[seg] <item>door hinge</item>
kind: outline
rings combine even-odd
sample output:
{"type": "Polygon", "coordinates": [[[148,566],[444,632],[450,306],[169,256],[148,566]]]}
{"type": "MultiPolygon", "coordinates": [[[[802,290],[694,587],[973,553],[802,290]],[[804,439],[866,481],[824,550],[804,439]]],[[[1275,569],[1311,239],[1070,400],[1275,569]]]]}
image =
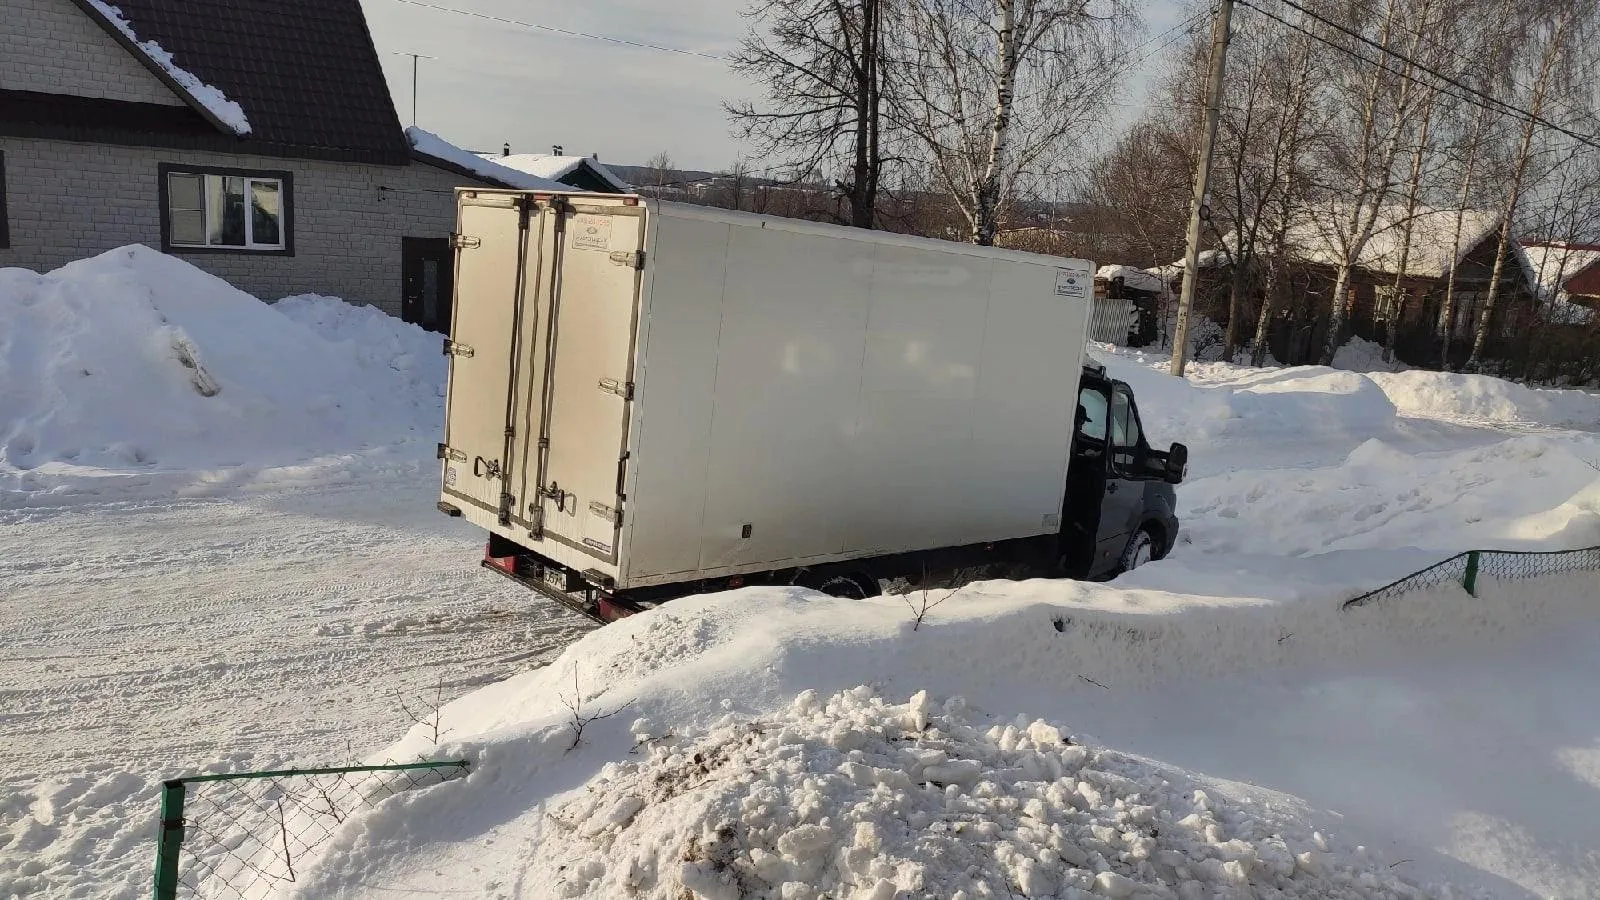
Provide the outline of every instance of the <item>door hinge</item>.
{"type": "Polygon", "coordinates": [[[448,356],[451,355],[467,358],[473,357],[475,352],[471,346],[450,340],[446,338],[443,342],[443,354],[448,356]]]}
{"type": "Polygon", "coordinates": [[[621,382],[617,379],[605,378],[599,380],[598,387],[604,391],[621,397],[625,400],[631,401],[634,397],[634,382],[621,382]]]}
{"type": "Polygon", "coordinates": [[[436,458],[442,460],[447,459],[460,462],[468,461],[468,457],[464,452],[453,449],[442,443],[438,443],[436,451],[436,458]]]}
{"type": "Polygon", "coordinates": [[[613,251],[608,254],[612,264],[638,269],[643,269],[645,262],[645,251],[613,251]]]}
{"type": "Polygon", "coordinates": [[[449,240],[450,246],[454,249],[475,249],[481,247],[482,241],[479,237],[458,233],[452,233],[449,240]]]}
{"type": "Polygon", "coordinates": [[[498,513],[498,520],[501,525],[506,525],[510,524],[511,514],[516,502],[516,498],[507,492],[500,495],[500,503],[498,513]]]}
{"type": "Polygon", "coordinates": [[[608,505],[595,501],[590,503],[588,508],[591,513],[604,519],[610,520],[615,526],[620,527],[622,523],[623,517],[622,511],[608,505]]]}

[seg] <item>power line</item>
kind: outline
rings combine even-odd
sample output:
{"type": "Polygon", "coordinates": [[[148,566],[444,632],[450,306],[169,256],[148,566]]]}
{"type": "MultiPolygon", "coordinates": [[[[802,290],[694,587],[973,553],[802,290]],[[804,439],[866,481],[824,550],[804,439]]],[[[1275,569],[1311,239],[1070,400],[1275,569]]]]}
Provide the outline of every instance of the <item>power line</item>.
{"type": "Polygon", "coordinates": [[[525,28],[549,32],[565,36],[582,38],[626,46],[726,62],[727,58],[719,55],[614,37],[577,31],[540,23],[530,22],[418,0],[393,0],[395,2],[446,13],[525,28]]]}
{"type": "MultiPolygon", "coordinates": [[[[1310,11],[1293,0],[1278,0],[1310,18],[1325,25],[1458,89],[1469,96],[1444,93],[1488,111],[1526,120],[1566,136],[1588,147],[1600,150],[1600,139],[1576,132],[1541,116],[1480,91],[1390,48],[1384,46],[1361,34],[1310,11]]],[[[1409,81],[1427,86],[1425,82],[1413,75],[1384,66],[1380,60],[1373,60],[1332,41],[1257,5],[1249,0],[1237,0],[1242,4],[1284,25],[1354,58],[1409,81]]]]}
{"type": "MultiPolygon", "coordinates": [[[[1403,26],[1407,35],[1416,38],[1419,42],[1442,51],[1467,65],[1468,69],[1480,66],[1485,60],[1481,58],[1470,56],[1444,42],[1427,38],[1421,26],[1414,32],[1411,28],[1403,26]]],[[[1600,124],[1600,118],[1592,111],[1581,108],[1559,97],[1547,98],[1547,102],[1565,107],[1568,113],[1576,115],[1593,123],[1600,124]]],[[[1527,85],[1508,75],[1507,80],[1512,86],[1524,90],[1531,90],[1527,85]]]]}

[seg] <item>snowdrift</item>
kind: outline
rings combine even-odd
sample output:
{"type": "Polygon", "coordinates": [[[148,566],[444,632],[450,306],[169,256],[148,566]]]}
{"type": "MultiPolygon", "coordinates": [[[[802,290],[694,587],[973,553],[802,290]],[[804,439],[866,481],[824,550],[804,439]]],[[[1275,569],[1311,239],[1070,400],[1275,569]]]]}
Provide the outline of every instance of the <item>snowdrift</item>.
{"type": "Polygon", "coordinates": [[[435,337],[374,310],[353,308],[331,298],[293,298],[277,309],[178,259],[135,244],[70,264],[47,274],[0,268],[0,476],[13,475],[13,485],[39,486],[41,477],[283,464],[413,440],[431,434],[440,422],[443,369],[435,337]]]}
{"type": "Polygon", "coordinates": [[[899,597],[853,603],[794,589],[754,589],[684,600],[599,630],[576,643],[549,667],[478,690],[443,709],[449,744],[435,748],[421,729],[379,755],[389,758],[466,754],[478,762],[464,783],[404,796],[346,823],[318,864],[302,872],[298,896],[367,896],[361,885],[492,888],[514,877],[548,886],[549,896],[702,898],[921,897],[1453,896],[1405,873],[1450,871],[1428,848],[1398,844],[1369,853],[1335,814],[1314,812],[1293,798],[1126,755],[1070,728],[1075,708],[1132,701],[1156,684],[1433,652],[1487,646],[1528,622],[1584,621],[1593,578],[1578,578],[1518,596],[1487,583],[1482,601],[1464,611],[1460,589],[1410,596],[1404,604],[1339,613],[1336,602],[1256,603],[1059,582],[971,585],[933,609],[918,628],[899,597]],[[484,840],[525,848],[511,858],[474,853],[484,840]],[[595,717],[574,745],[573,717],[595,717]]]}
{"type": "Polygon", "coordinates": [[[1372,372],[1366,376],[1379,386],[1403,415],[1454,419],[1501,424],[1522,424],[1561,428],[1600,429],[1600,395],[1585,391],[1568,389],[1537,389],[1489,376],[1423,371],[1397,373],[1372,372]]]}

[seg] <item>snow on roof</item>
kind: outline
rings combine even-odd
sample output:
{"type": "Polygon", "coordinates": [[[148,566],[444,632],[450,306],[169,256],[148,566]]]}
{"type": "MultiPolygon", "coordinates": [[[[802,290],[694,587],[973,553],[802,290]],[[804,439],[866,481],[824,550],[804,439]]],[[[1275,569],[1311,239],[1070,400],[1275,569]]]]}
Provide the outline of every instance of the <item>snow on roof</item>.
{"type": "Polygon", "coordinates": [[[1559,243],[1545,243],[1523,242],[1523,250],[1542,296],[1549,297],[1561,293],[1563,285],[1574,276],[1594,265],[1600,264],[1600,247],[1592,245],[1574,245],[1559,243]]]}
{"type": "MultiPolygon", "coordinates": [[[[1479,210],[1461,210],[1420,207],[1409,220],[1402,205],[1389,203],[1378,210],[1374,232],[1356,259],[1356,267],[1378,274],[1395,274],[1405,256],[1405,274],[1415,277],[1441,278],[1458,265],[1470,251],[1495,232],[1502,220],[1497,213],[1479,210]],[[1451,246],[1460,213],[1459,240],[1451,246]],[[1409,251],[1404,250],[1409,235],[1409,251]]],[[[1346,239],[1343,232],[1353,210],[1343,202],[1303,213],[1290,225],[1286,237],[1290,255],[1299,262],[1338,267],[1345,255],[1346,239]]],[[[1200,253],[1201,268],[1227,264],[1229,256],[1222,248],[1200,253]]],[[[1232,231],[1222,241],[1231,250],[1238,242],[1232,231]]],[[[1181,259],[1162,270],[1184,268],[1181,259]]]]}
{"type": "Polygon", "coordinates": [[[89,0],[90,4],[108,21],[121,31],[145,56],[168,74],[194,102],[200,105],[235,134],[242,136],[251,133],[251,127],[241,106],[226,96],[222,91],[177,65],[172,54],[155,41],[140,41],[131,24],[119,8],[100,0],[89,0]]]}
{"type": "Polygon", "coordinates": [[[594,158],[582,156],[539,154],[515,154],[507,155],[481,154],[483,159],[545,179],[560,180],[586,164],[594,172],[614,189],[620,192],[630,191],[632,187],[594,158]]]}
{"type": "Polygon", "coordinates": [[[562,183],[499,164],[450,143],[432,133],[414,126],[406,128],[406,135],[416,153],[453,165],[483,179],[517,189],[572,192],[573,188],[562,183]]]}
{"type": "Polygon", "coordinates": [[[1096,279],[1108,281],[1122,277],[1125,287],[1140,291],[1159,292],[1165,287],[1163,280],[1155,274],[1130,266],[1113,264],[1101,267],[1096,273],[1096,279]]]}
{"type": "MultiPolygon", "coordinates": [[[[1413,217],[1407,218],[1405,207],[1399,204],[1387,204],[1378,210],[1374,232],[1355,260],[1358,267],[1374,273],[1395,274],[1405,256],[1405,274],[1416,277],[1442,278],[1455,268],[1470,251],[1493,233],[1500,226],[1501,216],[1490,211],[1419,208],[1413,217]],[[1459,240],[1452,246],[1458,215],[1460,219],[1459,240]],[[1404,250],[1409,231],[1409,251],[1404,250]]],[[[1338,203],[1291,225],[1288,239],[1295,256],[1305,262],[1336,266],[1344,259],[1345,241],[1337,223],[1348,221],[1352,211],[1348,204],[1338,203]]]]}

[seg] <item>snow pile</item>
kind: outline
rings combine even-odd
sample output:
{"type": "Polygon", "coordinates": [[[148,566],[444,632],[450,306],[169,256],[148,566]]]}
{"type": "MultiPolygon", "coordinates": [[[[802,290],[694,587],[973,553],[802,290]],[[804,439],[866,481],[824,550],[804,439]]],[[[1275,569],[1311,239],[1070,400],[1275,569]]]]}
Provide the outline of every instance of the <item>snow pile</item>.
{"type": "Polygon", "coordinates": [[[1480,423],[1534,425],[1565,428],[1600,429],[1600,394],[1581,390],[1559,389],[1537,389],[1489,376],[1423,371],[1409,371],[1401,373],[1372,373],[1367,376],[1382,389],[1402,414],[1408,416],[1462,420],[1480,423]]]}
{"type": "Polygon", "coordinates": [[[1397,360],[1385,360],[1383,356],[1383,347],[1378,343],[1355,336],[1337,350],[1332,363],[1333,368],[1360,373],[1406,371],[1409,367],[1397,360]]]}
{"type": "Polygon", "coordinates": [[[0,269],[0,476],[10,475],[14,487],[39,487],[49,477],[283,464],[430,437],[440,421],[438,337],[372,310],[356,310],[327,299],[291,301],[282,312],[177,258],[134,244],[41,275],[24,269],[0,269]],[[339,321],[332,339],[302,321],[339,321]]]}
{"type": "Polygon", "coordinates": [[[140,41],[131,24],[119,8],[101,0],[90,0],[91,4],[110,22],[141,50],[143,54],[158,65],[192,98],[236,134],[242,136],[250,133],[252,129],[241,106],[218,89],[176,64],[173,55],[154,41],[140,41]]]}
{"type": "Polygon", "coordinates": [[[1111,750],[1080,744],[1043,719],[974,727],[959,696],[940,703],[921,690],[903,704],[891,703],[867,686],[824,697],[807,690],[773,716],[754,720],[730,716],[701,734],[674,738],[642,719],[632,733],[649,751],[645,761],[608,764],[578,797],[554,810],[530,876],[562,897],[637,897],[664,900],[813,900],[822,896],[885,900],[901,897],[980,898],[1166,897],[1187,900],[1248,893],[1281,897],[1435,897],[1364,853],[1332,852],[1327,838],[1265,810],[1210,796],[1182,774],[1111,750]]]}
{"type": "Polygon", "coordinates": [[[572,192],[578,190],[565,184],[502,165],[452,144],[432,133],[411,125],[405,132],[412,147],[418,154],[442,161],[486,180],[513,188],[525,190],[572,192]]]}

